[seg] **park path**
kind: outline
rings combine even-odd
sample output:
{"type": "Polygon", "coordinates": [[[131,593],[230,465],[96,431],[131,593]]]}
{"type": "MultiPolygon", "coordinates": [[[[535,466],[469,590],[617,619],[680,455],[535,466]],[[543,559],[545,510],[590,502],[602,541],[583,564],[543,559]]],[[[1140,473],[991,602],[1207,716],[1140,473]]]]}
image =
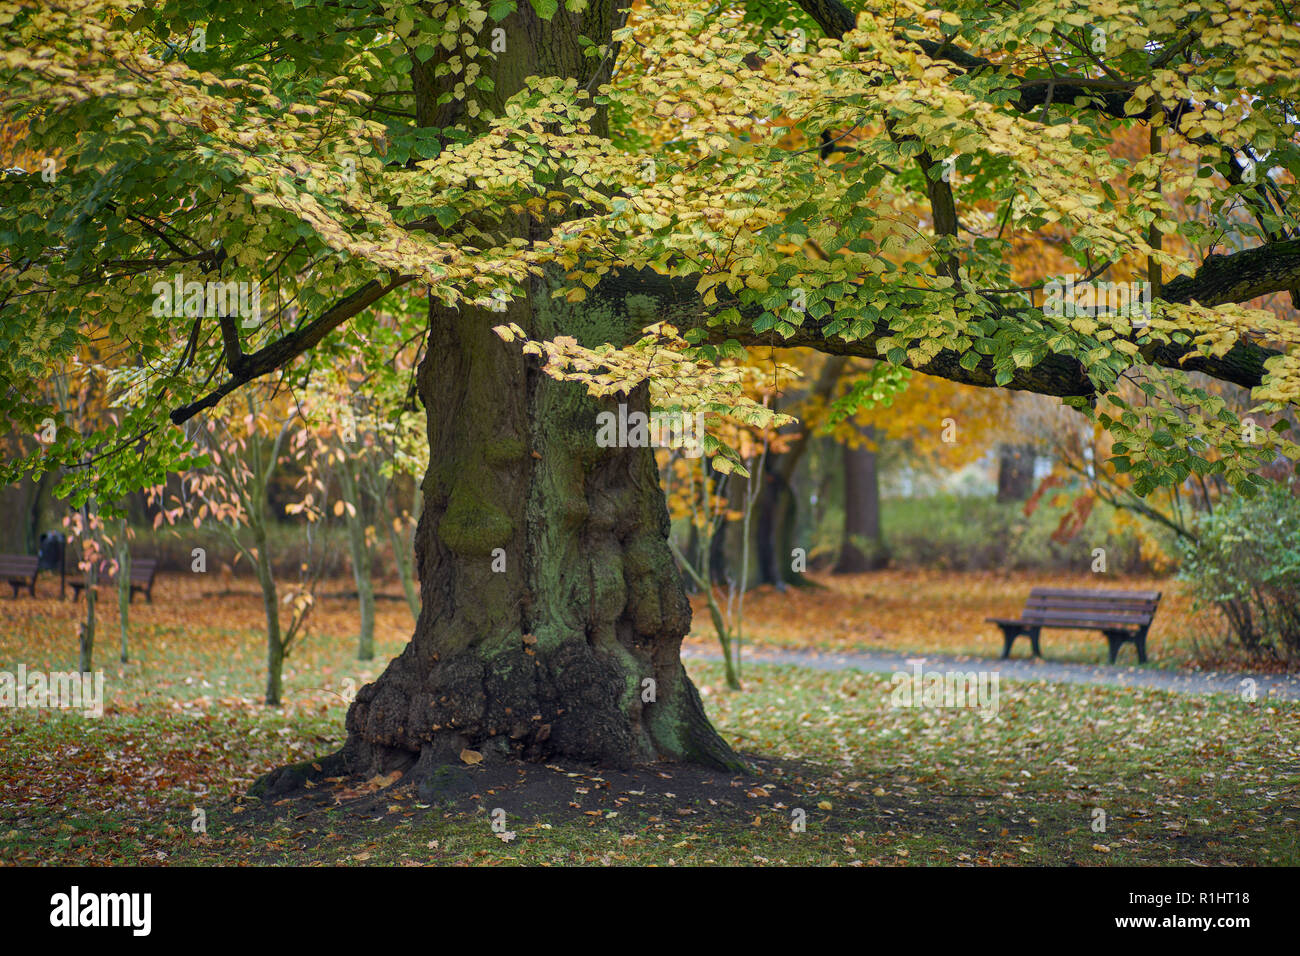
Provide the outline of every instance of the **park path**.
{"type": "MultiPolygon", "coordinates": [[[[922,661],[926,670],[984,670],[998,673],[1009,680],[1039,681],[1104,685],[1165,690],[1184,693],[1241,695],[1244,680],[1253,679],[1258,700],[1300,700],[1300,676],[1243,672],[1210,672],[1086,664],[1026,658],[1006,660],[933,654],[912,654],[871,651],[838,654],[793,650],[745,650],[741,664],[781,664],[836,671],[853,669],[874,672],[911,672],[915,662],[922,661]]],[[[721,661],[721,654],[683,649],[682,658],[721,661]]]]}

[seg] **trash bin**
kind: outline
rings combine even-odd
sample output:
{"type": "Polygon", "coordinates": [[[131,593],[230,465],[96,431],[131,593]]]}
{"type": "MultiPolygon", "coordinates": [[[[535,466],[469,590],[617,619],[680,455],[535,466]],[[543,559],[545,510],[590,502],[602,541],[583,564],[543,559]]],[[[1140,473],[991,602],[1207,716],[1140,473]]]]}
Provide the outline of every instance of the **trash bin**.
{"type": "Polygon", "coordinates": [[[55,531],[41,533],[38,540],[38,570],[49,570],[58,569],[60,573],[60,597],[64,597],[66,582],[66,569],[65,565],[66,551],[66,537],[62,532],[55,531]]]}
{"type": "Polygon", "coordinates": [[[38,552],[38,569],[45,570],[63,568],[66,543],[66,536],[60,532],[42,532],[39,537],[38,552]]]}

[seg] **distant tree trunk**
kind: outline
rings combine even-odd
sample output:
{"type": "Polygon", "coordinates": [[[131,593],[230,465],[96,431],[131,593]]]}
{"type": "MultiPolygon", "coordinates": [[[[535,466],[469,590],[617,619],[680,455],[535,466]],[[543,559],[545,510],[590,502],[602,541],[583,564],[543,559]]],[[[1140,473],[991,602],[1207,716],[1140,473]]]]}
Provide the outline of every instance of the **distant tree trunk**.
{"type": "MultiPolygon", "coordinates": [[[[389,524],[389,533],[394,555],[394,560],[408,605],[414,618],[418,620],[420,612],[420,600],[418,586],[414,572],[414,536],[406,534],[404,528],[397,526],[396,520],[389,524]]],[[[419,516],[422,508],[422,496],[419,483],[416,481],[411,514],[419,516]]]]}
{"type": "Polygon", "coordinates": [[[880,496],[877,454],[874,448],[863,445],[857,447],[843,446],[845,519],[843,540],[838,560],[832,571],[837,574],[859,573],[881,569],[888,563],[888,552],[883,538],[880,516],[880,496]]]}
{"type": "MultiPolygon", "coordinates": [[[[691,563],[691,567],[702,567],[700,550],[701,544],[698,526],[692,521],[689,528],[687,544],[685,551],[686,561],[691,563]]],[[[689,594],[700,592],[700,587],[690,575],[687,569],[683,566],[682,584],[685,591],[689,594]]]]}
{"type": "Polygon", "coordinates": [[[997,501],[1002,503],[1026,500],[1032,492],[1036,454],[1033,445],[1024,445],[1001,443],[998,447],[998,480],[997,501]]]}
{"type": "MultiPolygon", "coordinates": [[[[814,437],[812,429],[807,426],[786,452],[770,457],[770,479],[765,483],[763,495],[759,504],[759,556],[763,582],[782,587],[786,584],[803,585],[807,583],[804,575],[792,570],[791,554],[795,544],[795,533],[799,515],[798,499],[795,493],[795,478],[798,468],[814,437]]],[[[831,398],[849,362],[845,356],[828,357],[811,392],[811,396],[825,402],[831,398]]]]}
{"type": "Polygon", "coordinates": [[[34,554],[41,535],[41,505],[45,499],[45,490],[52,477],[57,477],[56,473],[47,471],[35,480],[29,475],[25,475],[12,484],[0,489],[0,550],[20,554],[34,554]]]}
{"type": "MultiPolygon", "coordinates": [[[[282,701],[282,671],[285,652],[279,613],[279,603],[268,540],[267,517],[270,483],[277,466],[281,443],[287,432],[286,423],[275,440],[267,444],[255,437],[249,444],[248,465],[252,473],[250,484],[244,490],[243,504],[255,547],[254,562],[262,595],[267,628],[267,681],[264,701],[267,706],[279,706],[282,701]]],[[[238,547],[238,531],[232,527],[232,537],[238,547]]]]}
{"type": "Polygon", "coordinates": [[[759,583],[770,584],[781,590],[787,585],[777,558],[777,528],[778,522],[777,509],[790,495],[770,458],[763,474],[758,477],[764,484],[757,505],[756,540],[759,583]]]}

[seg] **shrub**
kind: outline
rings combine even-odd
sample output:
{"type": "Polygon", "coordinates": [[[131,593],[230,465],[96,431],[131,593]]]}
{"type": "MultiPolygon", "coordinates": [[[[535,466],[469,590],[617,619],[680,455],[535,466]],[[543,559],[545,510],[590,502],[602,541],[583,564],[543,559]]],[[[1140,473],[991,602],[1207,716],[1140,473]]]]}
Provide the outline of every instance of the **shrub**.
{"type": "Polygon", "coordinates": [[[909,499],[885,499],[882,510],[882,523],[893,567],[920,567],[949,570],[980,570],[1089,571],[1094,547],[1105,547],[1109,574],[1149,574],[1158,570],[1131,528],[1116,530],[1113,526],[1114,511],[1106,504],[1097,505],[1069,540],[1059,541],[1053,538],[1065,509],[1045,502],[1027,517],[1022,502],[998,503],[993,497],[938,496],[909,499]]]}
{"type": "Polygon", "coordinates": [[[1220,503],[1213,513],[1200,516],[1195,527],[1197,542],[1184,544],[1180,577],[1188,582],[1199,605],[1215,605],[1222,612],[1235,639],[1249,652],[1281,652],[1288,657],[1300,657],[1300,498],[1296,498],[1300,488],[1293,482],[1272,484],[1254,498],[1234,496],[1220,503]]]}

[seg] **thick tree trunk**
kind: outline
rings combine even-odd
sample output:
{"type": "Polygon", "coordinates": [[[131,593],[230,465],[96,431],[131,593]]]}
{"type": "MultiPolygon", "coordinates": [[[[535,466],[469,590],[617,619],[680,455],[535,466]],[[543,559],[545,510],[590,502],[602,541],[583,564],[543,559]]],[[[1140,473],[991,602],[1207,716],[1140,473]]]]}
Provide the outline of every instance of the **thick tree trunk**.
{"type": "Polygon", "coordinates": [[[877,570],[888,563],[888,554],[883,538],[880,519],[880,495],[876,450],[866,445],[852,447],[845,445],[843,449],[845,520],[843,542],[838,560],[832,572],[837,574],[858,573],[877,570]]]}
{"type": "MultiPolygon", "coordinates": [[[[611,399],[597,404],[579,385],[551,380],[516,343],[503,343],[492,327],[515,321],[533,340],[570,334],[588,346],[631,340],[641,326],[596,306],[560,307],[540,282],[500,313],[464,305],[459,311],[431,303],[429,344],[417,380],[428,418],[429,461],[415,546],[421,605],[413,640],[376,681],[363,687],[347,713],[348,738],[336,764],[352,772],[430,771],[470,750],[490,759],[569,759],[622,766],[664,759],[738,769],[744,766],[711,726],[678,654],[691,611],[667,545],[669,521],[651,448],[599,448],[596,413],[617,407],[611,399]]],[[[533,75],[574,78],[582,90],[608,79],[612,58],[584,57],[582,39],[605,45],[627,11],[618,0],[540,20],[526,3],[503,21],[506,52],[490,63],[493,91],[478,98],[495,111],[533,75]]],[[[469,117],[451,115],[458,104],[437,102],[456,77],[438,76],[434,59],[413,70],[418,125],[443,128],[469,117]]],[[[545,235],[545,227],[523,216],[486,225],[500,235],[545,235]]],[[[631,410],[648,410],[642,388],[626,399],[631,410]]],[[[606,132],[602,108],[591,119],[595,135],[606,132]]]]}
{"type": "MultiPolygon", "coordinates": [[[[580,386],[551,380],[514,344],[503,343],[491,329],[506,320],[529,319],[526,305],[507,316],[468,309],[458,312],[435,308],[427,355],[419,374],[420,395],[429,413],[430,460],[415,548],[423,603],[414,638],[377,681],[363,688],[348,713],[345,762],[353,772],[386,772],[419,761],[426,767],[457,761],[462,750],[537,761],[563,757],[623,766],[665,758],[738,769],[740,762],[707,721],[699,695],[680,663],[679,646],[690,625],[690,609],[667,546],[669,521],[651,448],[601,448],[596,445],[596,412],[616,406],[588,398],[580,386]]],[[[570,310],[560,323],[534,319],[538,335],[564,330],[592,343],[620,334],[597,314],[570,310]]],[[[628,397],[630,409],[647,410],[643,389],[628,397]]]]}

